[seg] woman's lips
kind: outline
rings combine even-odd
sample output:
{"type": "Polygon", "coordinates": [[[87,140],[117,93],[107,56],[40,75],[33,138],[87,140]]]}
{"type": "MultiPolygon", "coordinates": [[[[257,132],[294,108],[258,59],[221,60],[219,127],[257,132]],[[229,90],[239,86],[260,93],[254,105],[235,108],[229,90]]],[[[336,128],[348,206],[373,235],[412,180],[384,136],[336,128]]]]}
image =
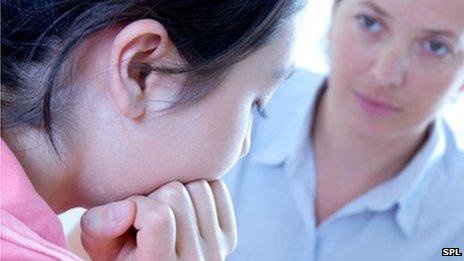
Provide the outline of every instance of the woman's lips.
{"type": "Polygon", "coordinates": [[[358,103],[363,110],[370,114],[378,116],[386,116],[391,114],[397,112],[401,111],[401,109],[397,107],[384,102],[380,101],[358,92],[355,92],[355,96],[358,103]]]}

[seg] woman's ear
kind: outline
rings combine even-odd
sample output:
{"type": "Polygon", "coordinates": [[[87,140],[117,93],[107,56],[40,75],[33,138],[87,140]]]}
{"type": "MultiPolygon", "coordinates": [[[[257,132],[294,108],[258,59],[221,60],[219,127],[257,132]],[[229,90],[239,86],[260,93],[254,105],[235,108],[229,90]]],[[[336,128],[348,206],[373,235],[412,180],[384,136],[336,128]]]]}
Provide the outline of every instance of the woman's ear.
{"type": "MultiPolygon", "coordinates": [[[[142,19],[131,23],[125,26],[116,36],[112,45],[110,65],[112,69],[109,88],[118,109],[124,117],[137,118],[144,114],[148,97],[147,92],[148,76],[151,72],[150,69],[152,65],[161,63],[162,60],[168,58],[172,51],[172,43],[168,36],[167,32],[163,25],[156,21],[151,19],[142,19]]],[[[152,80],[149,84],[153,84],[152,80]]]]}

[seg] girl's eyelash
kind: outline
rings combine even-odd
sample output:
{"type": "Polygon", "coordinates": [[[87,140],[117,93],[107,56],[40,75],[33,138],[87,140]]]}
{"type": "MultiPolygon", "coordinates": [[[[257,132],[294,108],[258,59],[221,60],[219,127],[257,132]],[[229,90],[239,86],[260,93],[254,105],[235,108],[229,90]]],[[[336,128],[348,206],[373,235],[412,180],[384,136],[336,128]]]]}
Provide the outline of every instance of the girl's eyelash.
{"type": "Polygon", "coordinates": [[[258,100],[253,102],[253,107],[256,111],[259,116],[264,119],[268,119],[269,117],[266,110],[263,107],[260,101],[258,100]]]}

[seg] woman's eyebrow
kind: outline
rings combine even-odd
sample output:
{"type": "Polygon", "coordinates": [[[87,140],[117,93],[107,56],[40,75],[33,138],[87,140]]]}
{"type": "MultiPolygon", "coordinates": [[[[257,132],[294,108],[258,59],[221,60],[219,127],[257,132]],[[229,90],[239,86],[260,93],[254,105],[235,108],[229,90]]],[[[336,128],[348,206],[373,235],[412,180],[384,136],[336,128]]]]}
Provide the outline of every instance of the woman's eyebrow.
{"type": "MultiPolygon", "coordinates": [[[[391,15],[386,11],[382,8],[376,4],[370,1],[366,0],[360,2],[360,5],[366,6],[368,8],[372,9],[372,10],[380,15],[384,16],[386,18],[391,18],[391,15]]],[[[438,29],[424,29],[423,31],[428,34],[433,35],[440,35],[450,37],[456,39],[458,38],[456,34],[451,31],[438,29]]]]}
{"type": "Polygon", "coordinates": [[[391,15],[384,10],[376,4],[372,2],[368,1],[361,1],[360,4],[361,5],[365,6],[371,9],[382,16],[384,16],[386,18],[391,18],[391,15]]]}
{"type": "Polygon", "coordinates": [[[423,31],[428,34],[430,35],[434,35],[450,37],[454,39],[456,39],[458,38],[456,34],[451,31],[438,29],[424,29],[423,31]]]}

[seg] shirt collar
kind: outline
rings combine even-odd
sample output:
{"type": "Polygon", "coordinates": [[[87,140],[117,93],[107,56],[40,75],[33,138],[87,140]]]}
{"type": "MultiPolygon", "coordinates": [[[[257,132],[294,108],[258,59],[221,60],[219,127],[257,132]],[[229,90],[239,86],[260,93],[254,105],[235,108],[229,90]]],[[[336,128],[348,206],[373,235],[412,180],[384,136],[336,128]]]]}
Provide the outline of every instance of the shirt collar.
{"type": "Polygon", "coordinates": [[[446,139],[444,131],[444,121],[439,118],[434,121],[432,126],[431,133],[427,141],[413,159],[399,175],[398,180],[399,185],[397,202],[399,207],[396,218],[398,223],[404,233],[408,238],[413,233],[423,199],[432,179],[438,172],[432,170],[439,166],[443,161],[446,150],[446,139]]]}
{"type": "Polygon", "coordinates": [[[424,195],[433,176],[433,168],[437,167],[443,158],[446,147],[446,141],[444,136],[443,123],[441,119],[437,119],[433,123],[430,129],[430,134],[426,142],[419,150],[413,158],[400,173],[398,173],[395,177],[373,189],[369,192],[362,196],[356,204],[358,210],[365,209],[376,212],[386,211],[394,207],[397,207],[396,216],[396,221],[405,236],[408,237],[413,233],[424,195]]]}

